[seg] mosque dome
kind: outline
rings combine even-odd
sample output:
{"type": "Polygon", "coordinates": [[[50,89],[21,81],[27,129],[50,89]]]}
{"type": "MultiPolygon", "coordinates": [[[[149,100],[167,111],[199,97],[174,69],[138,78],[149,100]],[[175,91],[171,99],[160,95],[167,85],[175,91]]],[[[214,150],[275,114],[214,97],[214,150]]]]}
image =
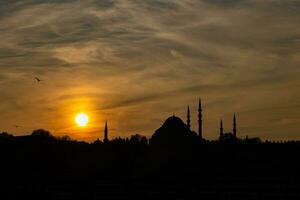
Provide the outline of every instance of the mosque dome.
{"type": "Polygon", "coordinates": [[[198,136],[193,132],[188,128],[188,127],[180,118],[175,116],[172,116],[167,119],[159,129],[157,129],[153,135],[150,140],[150,143],[156,145],[176,145],[184,143],[189,141],[192,139],[196,139],[194,138],[198,136]]]}

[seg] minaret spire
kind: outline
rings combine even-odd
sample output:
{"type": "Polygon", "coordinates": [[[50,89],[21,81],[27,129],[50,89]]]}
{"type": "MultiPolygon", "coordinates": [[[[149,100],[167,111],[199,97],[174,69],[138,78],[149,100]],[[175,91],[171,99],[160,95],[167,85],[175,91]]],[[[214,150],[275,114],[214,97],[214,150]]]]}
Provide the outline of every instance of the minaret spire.
{"type": "Polygon", "coordinates": [[[202,102],[200,97],[199,101],[198,112],[198,131],[199,137],[202,139],[203,138],[202,133],[202,122],[203,124],[202,117],[202,102]]]}
{"type": "Polygon", "coordinates": [[[189,129],[190,131],[191,126],[190,121],[191,123],[190,116],[190,109],[188,105],[187,110],[187,126],[189,129]]]}
{"type": "Polygon", "coordinates": [[[237,138],[237,126],[236,119],[236,115],[234,112],[233,123],[233,134],[234,138],[237,138]]]}
{"type": "Polygon", "coordinates": [[[105,123],[104,134],[104,140],[103,140],[105,144],[107,144],[109,140],[108,139],[108,130],[107,119],[105,123]]]}
{"type": "Polygon", "coordinates": [[[224,131],[223,126],[223,121],[221,118],[220,125],[220,140],[223,140],[224,131]]]}

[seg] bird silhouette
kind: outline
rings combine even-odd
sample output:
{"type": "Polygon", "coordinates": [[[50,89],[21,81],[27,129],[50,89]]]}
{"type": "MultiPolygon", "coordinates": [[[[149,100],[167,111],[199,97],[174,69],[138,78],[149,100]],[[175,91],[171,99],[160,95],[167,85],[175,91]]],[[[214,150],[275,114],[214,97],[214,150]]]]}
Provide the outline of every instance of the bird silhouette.
{"type": "Polygon", "coordinates": [[[37,82],[41,82],[42,80],[37,77],[35,77],[35,78],[37,82]]]}
{"type": "Polygon", "coordinates": [[[17,125],[14,125],[15,128],[19,128],[21,126],[17,125]]]}

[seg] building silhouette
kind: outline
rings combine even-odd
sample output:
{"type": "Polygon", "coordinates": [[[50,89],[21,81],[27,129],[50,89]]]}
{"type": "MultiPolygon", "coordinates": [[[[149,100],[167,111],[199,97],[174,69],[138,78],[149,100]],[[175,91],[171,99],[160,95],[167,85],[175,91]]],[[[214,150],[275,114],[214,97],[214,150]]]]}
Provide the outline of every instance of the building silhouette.
{"type": "Polygon", "coordinates": [[[190,130],[191,128],[191,126],[190,121],[191,123],[190,116],[190,109],[188,105],[187,110],[187,126],[190,130]]]}
{"type": "MultiPolygon", "coordinates": [[[[163,144],[167,146],[172,143],[177,145],[181,143],[193,143],[191,138],[197,142],[202,141],[202,142],[206,141],[203,136],[203,116],[202,112],[203,110],[201,97],[198,103],[198,133],[194,132],[191,128],[191,112],[190,107],[191,106],[187,105],[186,116],[186,124],[180,118],[175,116],[174,114],[166,120],[161,128],[157,129],[150,139],[150,143],[155,144],[163,144]]],[[[222,119],[220,120],[219,139],[222,142],[237,141],[237,119],[235,112],[233,116],[232,127],[232,132],[225,132],[222,119]]],[[[106,144],[110,143],[108,136],[108,124],[107,119],[105,123],[104,132],[103,143],[106,144]]],[[[95,141],[95,143],[99,143],[99,141],[95,141]]]]}
{"type": "Polygon", "coordinates": [[[220,141],[223,141],[224,134],[223,121],[222,119],[220,122],[220,136],[219,137],[220,141]]]}
{"type": "Polygon", "coordinates": [[[202,104],[201,99],[199,99],[198,112],[198,132],[200,139],[203,139],[203,131],[202,133],[203,129],[202,131],[203,128],[202,123],[203,125],[202,114],[202,104]]]}
{"type": "Polygon", "coordinates": [[[107,119],[105,123],[104,134],[104,139],[103,141],[106,145],[109,141],[108,136],[108,130],[107,119]]]}
{"type": "MultiPolygon", "coordinates": [[[[219,141],[235,141],[238,139],[237,136],[237,119],[236,114],[235,112],[233,116],[232,127],[232,132],[228,132],[226,133],[225,134],[223,125],[223,121],[222,118],[220,122],[219,141]]],[[[204,139],[203,136],[203,127],[202,102],[200,97],[198,107],[198,135],[201,140],[204,139]]],[[[191,121],[190,108],[188,104],[187,109],[187,114],[186,125],[191,132],[191,121]]]]}
{"type": "Polygon", "coordinates": [[[233,123],[233,137],[236,138],[237,138],[237,128],[236,119],[236,115],[234,112],[233,123]]]}
{"type": "Polygon", "coordinates": [[[175,116],[172,116],[167,119],[166,120],[160,128],[155,131],[150,140],[151,145],[167,147],[173,147],[177,149],[181,146],[184,145],[188,145],[193,143],[197,141],[198,137],[196,133],[190,130],[190,129],[179,117],[175,116]]]}
{"type": "Polygon", "coordinates": [[[234,112],[233,120],[233,124],[232,122],[233,127],[232,128],[232,132],[230,132],[224,133],[223,120],[220,121],[220,126],[219,141],[223,142],[236,141],[238,139],[237,136],[237,124],[236,115],[234,112]]]}
{"type": "MultiPolygon", "coordinates": [[[[203,139],[203,127],[202,112],[202,104],[201,99],[199,99],[198,112],[198,135],[200,139],[203,139]]],[[[189,105],[188,104],[187,111],[187,119],[186,123],[187,127],[191,130],[191,124],[190,109],[189,105]]]]}

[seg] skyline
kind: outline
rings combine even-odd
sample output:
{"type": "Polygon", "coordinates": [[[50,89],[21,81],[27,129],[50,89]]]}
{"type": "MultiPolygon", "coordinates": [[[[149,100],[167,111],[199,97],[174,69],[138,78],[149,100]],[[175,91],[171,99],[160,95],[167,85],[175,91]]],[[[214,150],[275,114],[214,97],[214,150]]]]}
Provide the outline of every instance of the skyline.
{"type": "MultiPolygon", "coordinates": [[[[176,116],[174,112],[173,115],[168,117],[162,124],[165,124],[169,119],[174,118],[182,121],[188,129],[192,133],[196,134],[199,139],[207,142],[212,141],[222,141],[222,137],[225,135],[241,140],[248,139],[249,135],[242,134],[243,137],[237,136],[238,128],[237,117],[236,113],[233,113],[231,129],[224,128],[223,122],[224,120],[220,117],[220,123],[218,135],[215,137],[209,139],[211,140],[207,140],[207,138],[203,137],[203,117],[202,110],[203,110],[202,106],[201,99],[199,99],[198,109],[198,115],[197,123],[198,130],[197,130],[191,126],[191,116],[190,105],[187,106],[186,115],[186,122],[184,123],[184,120],[176,116]]],[[[110,137],[108,125],[108,121],[105,119],[105,124],[103,130],[103,135],[102,139],[101,134],[97,137],[95,141],[88,141],[93,142],[99,141],[100,138],[102,141],[104,144],[109,142],[111,140],[115,140],[122,139],[122,137],[118,136],[110,137]]],[[[89,120],[87,115],[84,113],[78,113],[75,117],[75,123],[77,123],[78,127],[85,127],[88,123],[89,120]]],[[[76,138],[71,138],[70,135],[53,135],[47,130],[41,128],[39,129],[33,130],[31,134],[35,132],[40,132],[40,131],[48,133],[54,137],[58,137],[58,139],[62,138],[67,137],[76,142],[76,138]]],[[[138,133],[135,133],[123,138],[123,139],[131,137],[138,135],[145,138],[150,139],[153,135],[147,137],[138,133]]],[[[280,142],[290,142],[296,140],[280,140],[280,142]]],[[[11,135],[14,136],[29,136],[30,134],[23,134],[21,135],[11,135]]],[[[261,138],[253,136],[252,140],[253,139],[261,139],[261,138]]],[[[4,131],[5,132],[1,132],[8,135],[12,134],[4,131]]],[[[266,139],[265,141],[269,142],[273,140],[266,139]]],[[[152,131],[155,133],[158,129],[152,131]]],[[[18,128],[17,124],[15,128],[18,128]]]]}
{"type": "Polygon", "coordinates": [[[218,135],[221,117],[225,130],[230,130],[233,112],[238,114],[238,131],[240,137],[248,136],[271,140],[300,140],[300,108],[299,99],[300,29],[298,25],[300,21],[300,3],[293,1],[271,0],[244,0],[230,1],[208,0],[108,0],[99,1],[93,0],[82,1],[72,0],[56,1],[25,0],[26,1],[0,1],[0,117],[0,131],[6,131],[17,135],[29,133],[35,129],[44,128],[56,135],[69,135],[74,139],[92,141],[101,136],[105,121],[108,119],[111,137],[126,137],[137,133],[150,137],[163,120],[174,114],[186,119],[186,107],[190,105],[192,130],[197,131],[197,100],[200,96],[203,101],[203,137],[214,140],[218,135]],[[74,122],[75,115],[82,112],[87,113],[90,120],[86,127],[78,127],[74,122]],[[35,77],[43,81],[36,82],[35,77]]]}

